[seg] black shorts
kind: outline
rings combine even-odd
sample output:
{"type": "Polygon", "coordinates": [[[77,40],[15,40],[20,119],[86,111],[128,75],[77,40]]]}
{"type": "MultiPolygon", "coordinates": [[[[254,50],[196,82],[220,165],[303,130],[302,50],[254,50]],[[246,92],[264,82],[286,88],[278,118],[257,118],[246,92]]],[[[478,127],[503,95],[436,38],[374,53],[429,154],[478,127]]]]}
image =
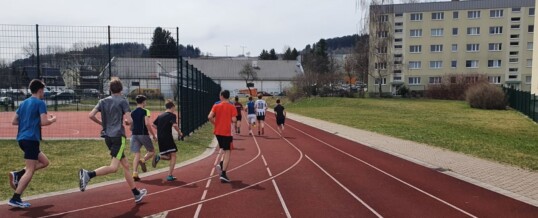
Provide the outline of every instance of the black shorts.
{"type": "Polygon", "coordinates": [[[265,119],[265,115],[259,116],[261,115],[257,115],[257,120],[260,121],[264,121],[265,119]]]}
{"type": "Polygon", "coordinates": [[[236,116],[237,121],[241,121],[242,120],[242,116],[241,115],[237,115],[239,116],[236,116]]]}
{"type": "Polygon", "coordinates": [[[172,136],[168,137],[158,137],[159,154],[162,155],[166,155],[170,153],[177,152],[178,150],[177,146],[172,136]]]}
{"type": "Polygon", "coordinates": [[[105,142],[110,152],[110,154],[112,158],[116,158],[120,160],[125,157],[124,151],[126,146],[125,143],[126,142],[125,137],[105,137],[105,142]]]}
{"type": "Polygon", "coordinates": [[[216,135],[217,140],[220,148],[223,150],[229,150],[233,149],[233,137],[231,136],[224,136],[216,135]]]}
{"type": "Polygon", "coordinates": [[[19,146],[24,153],[24,159],[33,160],[38,160],[38,156],[41,151],[40,150],[40,143],[39,141],[25,140],[21,140],[19,141],[18,142],[19,146]]]}
{"type": "Polygon", "coordinates": [[[285,123],[285,117],[277,117],[276,119],[277,125],[284,125],[285,123]]]}

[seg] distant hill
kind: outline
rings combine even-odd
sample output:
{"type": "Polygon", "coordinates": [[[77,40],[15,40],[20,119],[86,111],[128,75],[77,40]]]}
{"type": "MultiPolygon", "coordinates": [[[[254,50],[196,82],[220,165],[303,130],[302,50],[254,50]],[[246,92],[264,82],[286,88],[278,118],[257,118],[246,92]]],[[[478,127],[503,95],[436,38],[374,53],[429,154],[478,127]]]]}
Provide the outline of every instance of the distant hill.
{"type": "MultiPolygon", "coordinates": [[[[327,51],[328,53],[339,54],[343,54],[350,53],[353,48],[354,48],[357,41],[362,41],[364,40],[360,38],[362,37],[367,37],[367,35],[363,35],[359,36],[358,34],[353,34],[355,35],[351,35],[345,36],[325,39],[327,47],[327,51]]],[[[313,45],[307,45],[306,49],[310,48],[313,45]]]]}

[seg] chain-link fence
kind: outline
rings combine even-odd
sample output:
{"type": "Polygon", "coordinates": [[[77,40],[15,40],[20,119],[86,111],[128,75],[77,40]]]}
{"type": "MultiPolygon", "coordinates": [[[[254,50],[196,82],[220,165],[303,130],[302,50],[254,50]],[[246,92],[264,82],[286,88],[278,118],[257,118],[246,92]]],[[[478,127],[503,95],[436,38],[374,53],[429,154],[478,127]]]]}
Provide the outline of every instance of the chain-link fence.
{"type": "Polygon", "coordinates": [[[180,123],[183,131],[187,135],[207,121],[207,115],[213,103],[218,99],[219,85],[191,65],[180,55],[185,48],[179,44],[179,28],[156,28],[93,26],[51,26],[29,25],[0,25],[0,121],[4,127],[14,129],[3,133],[0,138],[14,138],[16,133],[15,127],[9,127],[14,111],[23,100],[31,95],[27,87],[31,79],[42,79],[46,84],[45,99],[49,112],[58,115],[57,127],[44,128],[43,138],[92,138],[98,136],[98,132],[87,128],[95,126],[86,116],[100,99],[109,95],[108,84],[112,78],[119,78],[123,85],[123,94],[129,101],[133,110],[136,105],[135,96],[141,94],[148,96],[147,108],[153,111],[152,116],[153,120],[164,109],[165,100],[171,99],[176,103],[181,119],[180,123]]]}
{"type": "Polygon", "coordinates": [[[537,96],[529,92],[517,90],[512,88],[502,87],[508,99],[508,103],[511,108],[515,109],[528,116],[528,117],[538,123],[538,100],[537,96]]]}

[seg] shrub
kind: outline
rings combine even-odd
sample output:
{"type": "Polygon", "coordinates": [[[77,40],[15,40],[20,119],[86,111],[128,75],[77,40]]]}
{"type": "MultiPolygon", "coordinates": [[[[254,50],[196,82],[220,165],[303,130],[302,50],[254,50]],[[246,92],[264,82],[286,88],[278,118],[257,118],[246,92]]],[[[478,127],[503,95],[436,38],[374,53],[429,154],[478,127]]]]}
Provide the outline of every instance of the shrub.
{"type": "Polygon", "coordinates": [[[465,93],[466,100],[472,108],[487,109],[493,109],[502,110],[506,109],[507,103],[506,99],[505,94],[500,87],[484,82],[478,83],[469,87],[465,93]]]}
{"type": "Polygon", "coordinates": [[[475,84],[479,83],[488,82],[486,75],[476,74],[468,74],[464,75],[452,74],[443,76],[440,84],[434,84],[428,85],[425,95],[428,98],[436,99],[453,100],[465,100],[465,93],[467,89],[475,84]]]}

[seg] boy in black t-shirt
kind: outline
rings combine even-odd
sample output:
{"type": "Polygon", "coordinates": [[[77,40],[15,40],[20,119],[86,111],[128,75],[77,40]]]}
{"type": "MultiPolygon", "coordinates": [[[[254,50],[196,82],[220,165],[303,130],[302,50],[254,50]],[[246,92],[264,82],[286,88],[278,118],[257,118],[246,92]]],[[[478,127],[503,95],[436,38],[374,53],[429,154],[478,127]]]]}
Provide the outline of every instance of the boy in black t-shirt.
{"type": "Polygon", "coordinates": [[[138,175],[138,166],[139,164],[143,172],[147,172],[146,162],[153,157],[155,153],[153,144],[150,133],[154,141],[156,140],[156,136],[151,126],[150,118],[151,114],[149,110],[145,108],[146,106],[146,100],[147,98],[143,95],[136,96],[137,108],[131,112],[131,115],[133,122],[131,126],[132,135],[131,138],[131,152],[134,153],[133,168],[133,179],[136,181],[140,181],[140,177],[138,175]],[[147,153],[142,159],[140,156],[140,150],[143,145],[146,149],[147,153]]]}
{"type": "Polygon", "coordinates": [[[166,179],[169,181],[173,181],[177,178],[173,176],[173,172],[176,162],[176,154],[178,150],[173,137],[172,132],[172,127],[176,130],[180,138],[183,135],[179,128],[176,115],[173,113],[175,110],[175,105],[171,100],[167,100],[167,103],[165,104],[166,110],[164,113],[160,114],[157,118],[153,123],[153,127],[157,129],[157,134],[159,149],[160,153],[156,155],[151,166],[155,167],[159,161],[161,159],[170,161],[169,166],[169,174],[166,179]]]}
{"type": "Polygon", "coordinates": [[[279,132],[281,134],[283,133],[285,121],[286,115],[285,109],[280,103],[282,102],[278,98],[276,102],[277,104],[274,109],[276,118],[276,120],[279,132]]]}

